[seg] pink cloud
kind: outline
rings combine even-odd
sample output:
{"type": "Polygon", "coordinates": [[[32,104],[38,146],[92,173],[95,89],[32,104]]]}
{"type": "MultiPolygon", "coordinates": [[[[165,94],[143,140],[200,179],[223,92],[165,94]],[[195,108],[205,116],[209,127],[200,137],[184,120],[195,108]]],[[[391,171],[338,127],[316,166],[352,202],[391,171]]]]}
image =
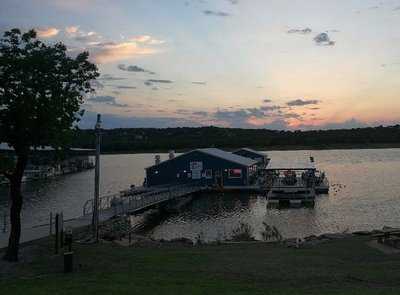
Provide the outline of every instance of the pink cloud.
{"type": "Polygon", "coordinates": [[[52,27],[48,27],[50,28],[37,28],[36,30],[38,37],[44,38],[48,38],[56,36],[59,32],[59,29],[52,27]]]}
{"type": "Polygon", "coordinates": [[[88,49],[91,53],[92,59],[97,63],[101,64],[114,62],[127,59],[134,58],[139,56],[148,55],[154,54],[158,52],[156,49],[144,47],[139,46],[136,42],[123,42],[119,43],[111,42],[106,43],[101,43],[96,45],[88,49]]]}

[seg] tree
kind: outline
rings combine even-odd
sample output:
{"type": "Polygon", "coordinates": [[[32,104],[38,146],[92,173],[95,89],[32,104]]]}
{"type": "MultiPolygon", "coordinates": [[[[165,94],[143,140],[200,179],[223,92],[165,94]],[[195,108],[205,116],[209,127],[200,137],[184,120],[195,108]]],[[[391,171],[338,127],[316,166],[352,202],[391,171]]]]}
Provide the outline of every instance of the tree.
{"type": "Polygon", "coordinates": [[[83,52],[74,57],[67,56],[67,47],[61,42],[48,45],[37,39],[34,29],[24,33],[17,29],[13,29],[4,33],[3,37],[0,41],[0,142],[5,142],[14,148],[16,160],[13,168],[4,173],[10,183],[10,221],[11,227],[8,246],[4,259],[10,261],[17,261],[21,228],[21,222],[20,215],[22,206],[21,182],[31,151],[39,147],[50,146],[59,151],[67,145],[70,135],[83,113],[80,108],[86,94],[94,91],[90,81],[99,76],[97,66],[88,61],[89,52],[83,52]]]}

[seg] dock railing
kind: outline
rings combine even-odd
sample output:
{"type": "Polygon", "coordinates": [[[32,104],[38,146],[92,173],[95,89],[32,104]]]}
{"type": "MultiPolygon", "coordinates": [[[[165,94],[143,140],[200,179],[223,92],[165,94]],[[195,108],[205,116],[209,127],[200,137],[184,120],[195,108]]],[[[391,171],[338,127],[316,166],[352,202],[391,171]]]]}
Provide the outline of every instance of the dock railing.
{"type": "MultiPolygon", "coordinates": [[[[113,210],[114,215],[132,212],[140,210],[162,202],[202,190],[202,188],[199,183],[189,183],[191,184],[186,184],[155,188],[145,192],[137,194],[133,193],[130,195],[120,193],[104,196],[99,199],[99,212],[103,212],[109,210],[113,210]]],[[[83,205],[83,214],[84,216],[92,214],[94,202],[92,198],[83,205]]]]}

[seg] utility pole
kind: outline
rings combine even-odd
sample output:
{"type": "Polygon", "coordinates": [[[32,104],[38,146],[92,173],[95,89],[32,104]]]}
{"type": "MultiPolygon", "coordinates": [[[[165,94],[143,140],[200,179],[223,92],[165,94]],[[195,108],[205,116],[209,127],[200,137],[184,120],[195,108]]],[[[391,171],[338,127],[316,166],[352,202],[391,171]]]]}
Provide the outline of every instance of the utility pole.
{"type": "Polygon", "coordinates": [[[96,242],[97,243],[99,239],[99,232],[98,228],[99,222],[99,188],[100,166],[100,156],[101,134],[101,116],[99,113],[97,116],[97,121],[95,126],[96,144],[95,168],[95,187],[94,194],[93,213],[93,217],[92,221],[93,225],[93,235],[96,242]]]}

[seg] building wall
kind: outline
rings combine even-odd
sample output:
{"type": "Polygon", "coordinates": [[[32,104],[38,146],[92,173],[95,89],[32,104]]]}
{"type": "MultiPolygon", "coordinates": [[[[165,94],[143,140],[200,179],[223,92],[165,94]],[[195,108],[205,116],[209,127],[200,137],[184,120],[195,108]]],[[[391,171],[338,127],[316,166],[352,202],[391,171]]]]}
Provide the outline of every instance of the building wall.
{"type": "Polygon", "coordinates": [[[247,185],[249,171],[248,167],[204,153],[198,151],[194,151],[164,162],[162,162],[158,165],[150,167],[146,169],[146,180],[148,186],[172,184],[181,184],[195,182],[200,182],[204,185],[214,185],[216,182],[216,175],[218,170],[221,175],[222,183],[225,186],[232,186],[247,185]],[[202,166],[200,179],[194,179],[189,175],[193,174],[190,168],[190,162],[202,162],[202,166]],[[241,178],[233,178],[229,177],[229,169],[241,169],[241,178]],[[208,178],[203,175],[207,170],[211,170],[211,174],[208,178]]]}

